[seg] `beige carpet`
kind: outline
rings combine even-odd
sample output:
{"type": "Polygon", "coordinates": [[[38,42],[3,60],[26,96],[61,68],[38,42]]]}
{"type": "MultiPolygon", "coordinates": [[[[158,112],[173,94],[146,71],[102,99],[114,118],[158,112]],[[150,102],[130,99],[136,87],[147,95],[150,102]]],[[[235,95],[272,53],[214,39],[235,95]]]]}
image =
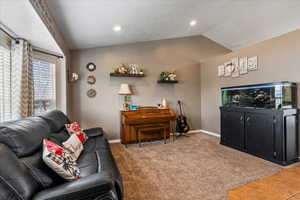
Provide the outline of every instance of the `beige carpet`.
{"type": "Polygon", "coordinates": [[[224,146],[219,144],[219,138],[200,133],[195,134],[188,138],[181,137],[173,143],[164,144],[160,142],[144,144],[141,149],[135,145],[131,145],[126,149],[122,144],[112,144],[112,150],[123,177],[125,190],[125,200],[220,200],[227,199],[227,191],[260,178],[271,175],[284,169],[278,165],[224,146]]]}

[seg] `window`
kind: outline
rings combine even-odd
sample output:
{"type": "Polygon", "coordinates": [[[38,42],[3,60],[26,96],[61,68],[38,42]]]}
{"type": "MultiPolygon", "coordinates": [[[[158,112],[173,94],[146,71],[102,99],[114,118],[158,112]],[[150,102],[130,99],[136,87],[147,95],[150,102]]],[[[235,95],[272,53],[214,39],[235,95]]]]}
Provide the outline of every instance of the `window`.
{"type": "Polygon", "coordinates": [[[32,62],[34,93],[34,115],[37,115],[41,113],[46,111],[55,109],[56,107],[55,82],[55,64],[48,61],[37,58],[33,58],[32,62]]]}

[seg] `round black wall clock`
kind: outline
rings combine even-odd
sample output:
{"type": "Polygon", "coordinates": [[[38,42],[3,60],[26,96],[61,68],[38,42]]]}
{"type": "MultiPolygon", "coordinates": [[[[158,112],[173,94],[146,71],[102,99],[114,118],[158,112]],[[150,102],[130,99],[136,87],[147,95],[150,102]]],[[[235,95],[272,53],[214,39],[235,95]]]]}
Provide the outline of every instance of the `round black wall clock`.
{"type": "Polygon", "coordinates": [[[95,70],[96,70],[96,65],[93,63],[88,63],[86,66],[87,70],[91,72],[95,70]]]}

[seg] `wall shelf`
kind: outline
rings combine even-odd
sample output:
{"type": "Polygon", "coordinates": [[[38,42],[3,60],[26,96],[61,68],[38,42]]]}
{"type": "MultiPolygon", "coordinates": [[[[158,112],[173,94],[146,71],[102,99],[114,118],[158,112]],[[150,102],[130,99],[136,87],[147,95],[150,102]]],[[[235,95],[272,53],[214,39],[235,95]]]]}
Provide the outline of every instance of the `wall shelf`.
{"type": "Polygon", "coordinates": [[[158,80],[157,83],[163,83],[174,84],[178,83],[178,80],[158,80]]]}
{"type": "Polygon", "coordinates": [[[110,73],[110,76],[113,77],[145,77],[145,74],[129,74],[115,73],[110,73]]]}

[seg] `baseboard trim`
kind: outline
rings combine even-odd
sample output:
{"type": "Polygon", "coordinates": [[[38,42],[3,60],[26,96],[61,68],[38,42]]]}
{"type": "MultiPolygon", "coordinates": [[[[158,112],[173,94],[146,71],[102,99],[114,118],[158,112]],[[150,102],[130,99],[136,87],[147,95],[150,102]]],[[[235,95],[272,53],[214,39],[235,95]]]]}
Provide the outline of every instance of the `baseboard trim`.
{"type": "Polygon", "coordinates": [[[121,142],[120,139],[116,139],[112,140],[109,140],[110,145],[111,144],[116,143],[120,143],[121,142]]]}
{"type": "Polygon", "coordinates": [[[200,129],[199,132],[201,132],[212,136],[219,137],[220,137],[220,134],[212,132],[205,130],[200,129]]]}

